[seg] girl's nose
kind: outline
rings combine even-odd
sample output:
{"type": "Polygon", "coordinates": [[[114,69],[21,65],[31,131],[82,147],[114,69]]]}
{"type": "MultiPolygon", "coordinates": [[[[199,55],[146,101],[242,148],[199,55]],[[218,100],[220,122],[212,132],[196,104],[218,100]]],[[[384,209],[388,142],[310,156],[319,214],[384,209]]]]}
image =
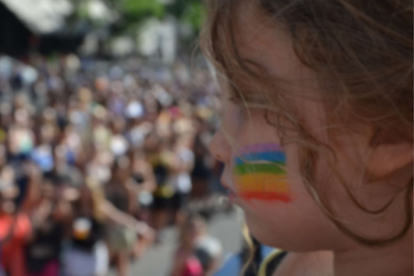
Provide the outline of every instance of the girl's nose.
{"type": "Polygon", "coordinates": [[[209,148],[213,157],[217,160],[224,163],[228,163],[230,159],[231,152],[230,151],[230,147],[227,140],[223,134],[222,130],[218,130],[213,137],[212,142],[211,140],[209,148]]]}

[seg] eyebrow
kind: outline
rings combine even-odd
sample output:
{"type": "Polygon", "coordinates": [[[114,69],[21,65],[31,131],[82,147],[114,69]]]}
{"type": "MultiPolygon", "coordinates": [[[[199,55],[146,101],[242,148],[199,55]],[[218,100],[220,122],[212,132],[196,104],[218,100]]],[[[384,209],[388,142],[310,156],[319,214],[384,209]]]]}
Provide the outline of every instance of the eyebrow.
{"type": "Polygon", "coordinates": [[[281,151],[282,149],[280,145],[273,143],[265,143],[261,144],[257,144],[247,145],[240,149],[240,154],[247,154],[259,152],[277,151],[281,151]]]}

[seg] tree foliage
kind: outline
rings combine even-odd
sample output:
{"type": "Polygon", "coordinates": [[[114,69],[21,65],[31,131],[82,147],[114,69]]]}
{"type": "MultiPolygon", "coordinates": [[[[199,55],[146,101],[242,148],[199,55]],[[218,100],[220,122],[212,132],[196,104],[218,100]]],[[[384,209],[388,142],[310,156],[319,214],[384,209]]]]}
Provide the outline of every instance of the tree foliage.
{"type": "MultiPolygon", "coordinates": [[[[157,18],[161,20],[167,16],[172,16],[177,19],[177,21],[185,24],[191,26],[192,32],[196,35],[200,29],[204,21],[205,15],[205,10],[203,0],[172,0],[168,1],[164,0],[100,0],[106,3],[107,6],[118,14],[118,19],[110,26],[110,32],[115,35],[128,33],[133,34],[144,21],[149,18],[157,18]]],[[[100,22],[93,22],[88,19],[87,4],[89,0],[71,0],[75,7],[76,12],[71,21],[76,22],[89,22],[88,25],[91,26],[102,27],[102,24],[97,24],[100,22]]]]}
{"type": "Polygon", "coordinates": [[[161,19],[168,15],[175,17],[179,21],[184,22],[191,25],[194,30],[199,30],[202,24],[204,17],[204,8],[202,0],[176,0],[169,2],[171,3],[164,4],[159,0],[107,0],[111,7],[118,11],[120,15],[120,22],[118,24],[119,29],[126,30],[141,23],[143,21],[148,18],[155,17],[161,19]]]}
{"type": "Polygon", "coordinates": [[[163,4],[156,0],[123,0],[122,6],[120,8],[120,14],[126,18],[124,19],[135,22],[138,22],[149,17],[154,17],[161,18],[164,16],[166,8],[163,4]]]}

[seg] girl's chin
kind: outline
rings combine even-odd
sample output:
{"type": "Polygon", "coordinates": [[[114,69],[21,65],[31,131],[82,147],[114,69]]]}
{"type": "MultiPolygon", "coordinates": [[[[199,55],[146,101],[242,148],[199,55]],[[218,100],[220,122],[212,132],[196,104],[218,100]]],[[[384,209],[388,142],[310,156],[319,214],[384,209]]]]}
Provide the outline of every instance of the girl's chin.
{"type": "MultiPolygon", "coordinates": [[[[272,247],[283,248],[284,242],[285,240],[281,237],[275,234],[275,229],[272,229],[271,222],[262,217],[257,213],[261,213],[262,216],[266,209],[262,209],[258,210],[253,208],[249,205],[244,207],[245,220],[250,233],[254,237],[261,243],[272,247]]],[[[267,214],[269,214],[269,209],[267,209],[267,214]]]]}
{"type": "Polygon", "coordinates": [[[250,233],[256,238],[259,240],[264,238],[267,237],[272,236],[272,234],[270,230],[268,230],[268,226],[265,222],[258,219],[255,215],[250,213],[250,212],[245,210],[244,215],[245,213],[245,220],[250,233]]]}
{"type": "Polygon", "coordinates": [[[271,233],[265,232],[267,231],[263,228],[259,226],[256,226],[251,223],[247,223],[250,233],[253,237],[261,243],[268,246],[274,247],[275,245],[273,240],[272,239],[273,235],[271,233]]]}

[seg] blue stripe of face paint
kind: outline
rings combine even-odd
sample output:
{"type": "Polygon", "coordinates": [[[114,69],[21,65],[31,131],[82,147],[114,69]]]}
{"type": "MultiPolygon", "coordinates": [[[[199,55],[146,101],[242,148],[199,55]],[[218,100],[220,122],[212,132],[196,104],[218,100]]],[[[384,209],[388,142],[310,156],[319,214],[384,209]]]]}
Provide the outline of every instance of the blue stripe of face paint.
{"type": "Polygon", "coordinates": [[[242,155],[241,157],[236,157],[235,160],[235,165],[240,165],[245,163],[246,162],[264,161],[271,162],[286,162],[286,156],[284,152],[278,152],[280,151],[276,152],[270,152],[254,153],[242,155]]]}

